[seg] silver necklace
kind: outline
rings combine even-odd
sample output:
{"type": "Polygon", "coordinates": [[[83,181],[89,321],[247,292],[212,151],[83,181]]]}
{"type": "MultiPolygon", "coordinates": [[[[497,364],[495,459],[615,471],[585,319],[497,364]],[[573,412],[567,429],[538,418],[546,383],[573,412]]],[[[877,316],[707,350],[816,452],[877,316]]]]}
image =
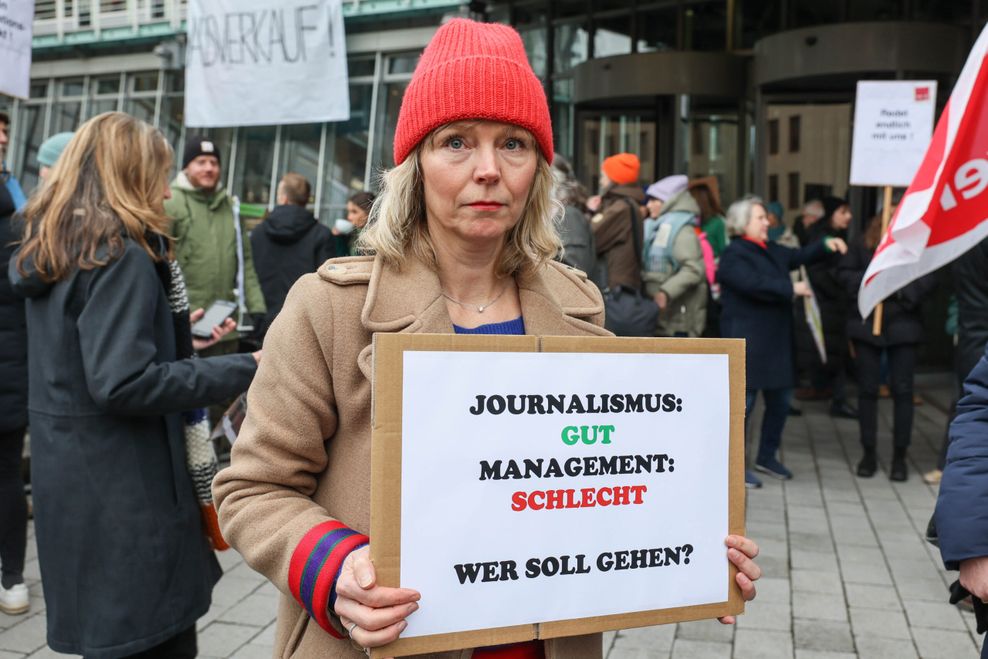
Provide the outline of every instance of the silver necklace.
{"type": "Polygon", "coordinates": [[[508,287],[506,283],[498,294],[493,299],[486,303],[481,305],[466,303],[457,300],[445,292],[441,290],[442,296],[448,300],[466,309],[472,310],[476,310],[477,313],[483,313],[500,299],[506,291],[508,287]]]}

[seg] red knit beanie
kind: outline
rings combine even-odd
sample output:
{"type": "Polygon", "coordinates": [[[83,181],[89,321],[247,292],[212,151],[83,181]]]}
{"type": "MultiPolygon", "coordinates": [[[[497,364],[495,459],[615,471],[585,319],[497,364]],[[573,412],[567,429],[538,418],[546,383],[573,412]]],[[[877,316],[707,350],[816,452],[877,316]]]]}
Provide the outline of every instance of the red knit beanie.
{"type": "Polygon", "coordinates": [[[635,184],[638,180],[640,171],[640,163],[639,159],[636,155],[629,153],[619,153],[603,160],[602,170],[613,183],[619,185],[635,184]]]}
{"type": "Polygon", "coordinates": [[[465,19],[453,19],[441,27],[424,50],[403,99],[394,136],[394,161],[400,165],[416,145],[434,129],[454,121],[476,119],[503,122],[523,127],[533,134],[545,159],[551,163],[554,154],[551,123],[543,87],[530,66],[519,34],[512,28],[501,24],[481,23],[465,19]]]}

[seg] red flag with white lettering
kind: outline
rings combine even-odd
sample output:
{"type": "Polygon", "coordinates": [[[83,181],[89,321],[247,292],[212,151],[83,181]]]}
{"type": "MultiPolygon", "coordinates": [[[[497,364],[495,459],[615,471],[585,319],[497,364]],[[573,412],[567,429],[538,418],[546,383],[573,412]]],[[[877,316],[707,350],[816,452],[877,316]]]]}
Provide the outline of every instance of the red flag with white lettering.
{"type": "Polygon", "coordinates": [[[861,285],[858,301],[862,317],[867,317],[878,303],[910,282],[957,258],[988,235],[988,94],[988,26],[974,45],[935,129],[931,142],[921,165],[900,203],[887,233],[878,247],[861,285]]]}

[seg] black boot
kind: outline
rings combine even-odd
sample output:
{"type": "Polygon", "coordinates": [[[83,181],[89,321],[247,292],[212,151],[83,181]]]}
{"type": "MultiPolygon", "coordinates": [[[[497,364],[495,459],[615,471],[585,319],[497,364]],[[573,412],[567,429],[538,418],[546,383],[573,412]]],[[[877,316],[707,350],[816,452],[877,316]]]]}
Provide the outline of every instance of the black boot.
{"type": "Polygon", "coordinates": [[[864,478],[868,478],[873,477],[877,469],[877,458],[875,449],[871,448],[865,448],[863,456],[857,467],[857,476],[864,478]]]}
{"type": "Polygon", "coordinates": [[[908,470],[906,462],[906,449],[895,448],[894,455],[889,476],[890,480],[899,482],[906,481],[908,477],[908,470]]]}

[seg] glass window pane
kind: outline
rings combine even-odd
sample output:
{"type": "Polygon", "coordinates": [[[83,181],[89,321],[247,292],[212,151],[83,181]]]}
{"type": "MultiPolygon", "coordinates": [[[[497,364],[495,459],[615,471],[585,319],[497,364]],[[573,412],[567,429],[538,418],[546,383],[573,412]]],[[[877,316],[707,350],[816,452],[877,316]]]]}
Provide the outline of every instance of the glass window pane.
{"type": "MultiPolygon", "coordinates": [[[[180,95],[169,95],[162,98],[162,102],[161,113],[159,119],[159,127],[171,145],[177,150],[181,138],[184,114],[184,96],[180,95]]],[[[176,156],[180,158],[181,154],[176,156]]]]}
{"type": "Polygon", "coordinates": [[[413,73],[419,57],[419,53],[405,53],[407,54],[395,55],[388,57],[388,74],[409,74],[413,73]]]}
{"type": "Polygon", "coordinates": [[[73,131],[79,126],[81,115],[81,101],[66,101],[53,104],[52,113],[51,134],[68,131],[73,131]]]}
{"type": "Polygon", "coordinates": [[[155,97],[147,97],[143,98],[129,98],[124,101],[124,112],[133,116],[146,122],[152,123],[154,119],[155,109],[155,97]]]}
{"type": "Polygon", "coordinates": [[[281,140],[282,149],[279,160],[279,177],[288,172],[294,172],[304,176],[309,182],[314,196],[318,172],[320,139],[322,124],[283,125],[281,140]]]}
{"type": "Polygon", "coordinates": [[[118,110],[117,109],[117,99],[102,98],[90,100],[87,109],[87,118],[91,118],[99,114],[118,110]]]}
{"type": "Polygon", "coordinates": [[[29,91],[30,98],[43,98],[47,97],[48,89],[48,82],[32,82],[29,91]]]}
{"type": "Polygon", "coordinates": [[[673,7],[639,12],[638,19],[638,52],[660,52],[673,50],[677,49],[677,39],[678,9],[673,7]]]}
{"type": "Polygon", "coordinates": [[[554,28],[555,34],[554,48],[555,52],[554,65],[555,73],[565,72],[588,59],[589,45],[589,34],[584,23],[571,23],[558,25],[554,28]]]}
{"type": "MultiPolygon", "coordinates": [[[[847,20],[852,21],[879,20],[897,20],[902,18],[902,0],[855,0],[848,4],[848,11],[847,20]]],[[[956,2],[949,3],[936,3],[939,4],[965,4],[956,2]]],[[[970,19],[970,10],[966,16],[970,19]]]]}
{"type": "Polygon", "coordinates": [[[393,154],[393,143],[398,114],[403,96],[409,82],[400,82],[384,84],[378,99],[378,115],[376,119],[375,156],[373,160],[374,170],[394,167],[393,154]]]}
{"type": "Polygon", "coordinates": [[[85,93],[85,86],[84,79],[78,78],[80,79],[70,79],[61,81],[60,92],[60,97],[82,97],[85,93]]]}
{"type": "Polygon", "coordinates": [[[38,180],[37,152],[44,139],[44,105],[21,105],[15,124],[11,127],[16,133],[19,153],[12,154],[11,163],[20,163],[20,168],[16,173],[26,193],[36,187],[38,180]]]}
{"type": "Polygon", "coordinates": [[[346,199],[354,193],[364,189],[364,178],[368,148],[368,133],[369,129],[372,89],[372,85],[350,85],[351,116],[349,120],[327,125],[332,134],[324,177],[320,218],[325,223],[344,216],[346,199]]]}
{"type": "Polygon", "coordinates": [[[817,0],[791,0],[790,15],[791,27],[804,27],[837,22],[841,19],[841,3],[821,2],[817,0]]]}
{"type": "Polygon", "coordinates": [[[571,160],[573,156],[572,140],[573,130],[573,120],[574,108],[572,100],[572,92],[573,82],[570,78],[553,81],[553,90],[552,121],[554,137],[554,149],[558,152],[571,160]]]}
{"type": "Polygon", "coordinates": [[[241,127],[237,147],[232,193],[238,195],[243,203],[265,205],[269,203],[276,130],[275,126],[241,127]]]}
{"type": "Polygon", "coordinates": [[[158,71],[152,71],[150,72],[143,72],[130,75],[131,87],[131,91],[136,93],[147,92],[156,92],[158,85],[158,71]]]}
{"type": "Polygon", "coordinates": [[[632,22],[630,13],[620,16],[596,19],[596,28],[594,34],[594,58],[627,54],[631,53],[632,31],[632,22]]]}
{"type": "Polygon", "coordinates": [[[726,47],[727,21],[727,6],[723,3],[712,2],[705,4],[695,5],[684,9],[684,50],[705,51],[723,51],[726,47]]]}
{"type": "Polygon", "coordinates": [[[375,72],[375,60],[373,57],[369,58],[348,58],[348,75],[350,78],[364,76],[373,76],[375,72]]]}
{"type": "Polygon", "coordinates": [[[546,29],[543,23],[533,25],[521,26],[517,28],[523,41],[528,58],[533,69],[537,77],[544,79],[547,73],[547,66],[546,29]]]}
{"type": "Polygon", "coordinates": [[[736,114],[712,114],[696,112],[689,116],[691,139],[699,143],[689,150],[690,155],[687,174],[692,178],[715,176],[718,180],[720,197],[722,205],[738,197],[741,177],[737,171],[738,153],[738,122],[736,114]]]}
{"type": "Polygon", "coordinates": [[[113,94],[118,94],[120,85],[120,77],[115,75],[116,76],[104,77],[95,79],[93,87],[96,94],[102,95],[113,94]]]}

